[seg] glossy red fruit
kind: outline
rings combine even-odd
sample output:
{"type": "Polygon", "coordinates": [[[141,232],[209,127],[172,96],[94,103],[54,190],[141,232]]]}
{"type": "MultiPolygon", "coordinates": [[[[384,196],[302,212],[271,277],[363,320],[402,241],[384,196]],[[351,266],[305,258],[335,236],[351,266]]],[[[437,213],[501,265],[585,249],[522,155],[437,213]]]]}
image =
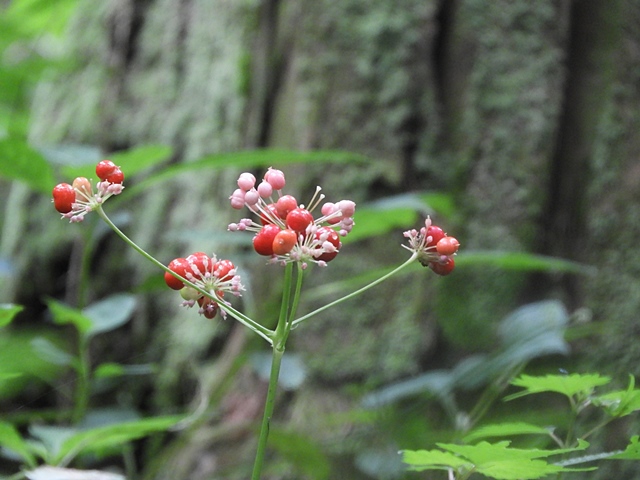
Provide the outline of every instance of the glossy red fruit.
{"type": "Polygon", "coordinates": [[[232,280],[233,276],[228,273],[235,268],[234,264],[229,260],[220,260],[214,264],[213,269],[214,276],[215,276],[221,281],[227,281],[232,280]]]}
{"type": "Polygon", "coordinates": [[[460,244],[459,244],[458,240],[454,237],[449,236],[445,236],[438,241],[436,247],[438,254],[443,255],[448,255],[446,256],[452,255],[457,252],[460,244]]]}
{"type": "MultiPolygon", "coordinates": [[[[316,235],[317,240],[322,236],[322,237],[326,236],[326,241],[330,242],[337,250],[340,246],[340,241],[339,236],[337,232],[331,228],[326,226],[318,228],[316,235]]],[[[334,251],[335,252],[326,252],[322,254],[318,257],[316,259],[320,261],[328,262],[332,260],[337,256],[338,252],[334,251]]]]}
{"type": "Polygon", "coordinates": [[[261,255],[268,256],[273,255],[273,241],[277,234],[282,230],[277,226],[272,224],[268,224],[263,226],[253,239],[253,245],[256,252],[261,255]]]}
{"type": "Polygon", "coordinates": [[[106,176],[104,180],[110,183],[115,184],[122,184],[124,180],[124,175],[122,171],[118,168],[116,166],[116,168],[112,173],[107,176],[106,176]]]}
{"type": "Polygon", "coordinates": [[[291,251],[295,245],[297,241],[297,233],[292,230],[288,229],[284,229],[277,233],[272,243],[272,249],[274,254],[279,255],[285,255],[291,251]]]}
{"type": "Polygon", "coordinates": [[[118,168],[112,161],[108,160],[101,160],[96,166],[96,174],[100,180],[104,181],[110,175],[118,168]]]}
{"type": "Polygon", "coordinates": [[[76,196],[75,191],[72,185],[66,183],[62,183],[54,186],[52,193],[54,204],[55,209],[60,213],[64,214],[69,213],[72,209],[72,205],[75,201],[76,196]]]}
{"type": "Polygon", "coordinates": [[[195,252],[187,257],[186,259],[189,264],[190,272],[197,277],[202,277],[208,272],[212,272],[213,263],[211,258],[207,254],[203,252],[195,252]]]}
{"type": "Polygon", "coordinates": [[[297,202],[294,196],[288,195],[284,195],[277,200],[276,205],[276,209],[280,218],[286,218],[289,212],[293,210],[298,207],[297,202]]]}
{"type": "Polygon", "coordinates": [[[427,237],[430,236],[433,238],[426,244],[427,248],[436,246],[439,241],[446,236],[444,231],[439,227],[434,225],[432,225],[427,228],[427,237]]]}
{"type": "MultiPolygon", "coordinates": [[[[189,262],[184,258],[176,258],[169,263],[168,268],[179,275],[186,278],[186,274],[189,268],[189,262]]],[[[180,290],[184,287],[184,283],[169,273],[165,271],[164,277],[166,284],[171,288],[175,290],[180,290]]]]}
{"type": "Polygon", "coordinates": [[[286,217],[286,223],[289,228],[293,230],[299,234],[304,234],[306,228],[314,221],[312,214],[307,210],[303,208],[295,208],[288,213],[286,217]]]}
{"type": "Polygon", "coordinates": [[[435,273],[439,275],[444,276],[448,275],[454,269],[455,265],[453,258],[447,256],[447,260],[444,261],[444,263],[436,262],[430,262],[429,266],[435,273]]]}
{"type": "Polygon", "coordinates": [[[260,214],[260,220],[262,225],[270,224],[274,224],[274,219],[280,218],[275,203],[271,203],[266,206],[266,208],[270,215],[263,213],[260,214]]]}

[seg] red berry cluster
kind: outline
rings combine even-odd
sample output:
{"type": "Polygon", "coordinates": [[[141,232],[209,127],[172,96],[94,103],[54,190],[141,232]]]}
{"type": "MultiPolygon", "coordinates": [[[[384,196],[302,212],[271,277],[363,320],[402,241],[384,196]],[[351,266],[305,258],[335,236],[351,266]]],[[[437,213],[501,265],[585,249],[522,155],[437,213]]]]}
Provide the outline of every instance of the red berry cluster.
{"type": "MultiPolygon", "coordinates": [[[[202,289],[220,300],[224,297],[225,291],[237,296],[244,289],[236,272],[236,268],[230,260],[218,260],[215,256],[211,257],[202,252],[196,252],[185,258],[176,258],[168,264],[168,269],[202,289]]],[[[165,272],[164,277],[167,286],[175,290],[179,290],[184,301],[183,306],[192,307],[197,303],[199,307],[199,313],[210,319],[214,318],[219,310],[218,301],[213,300],[196,289],[188,285],[168,272],[165,272]]],[[[220,312],[224,317],[224,310],[220,312]]]]}
{"type": "Polygon", "coordinates": [[[308,207],[298,203],[297,199],[291,195],[282,195],[282,189],[286,183],[284,173],[270,167],[256,188],[256,177],[250,173],[242,173],[237,180],[238,187],[230,197],[231,206],[236,209],[246,207],[259,218],[259,223],[247,218],[229,225],[229,231],[254,231],[253,247],[258,254],[271,257],[276,262],[300,261],[304,269],[309,261],[316,263],[322,266],[336,257],[341,246],[340,236],[346,236],[354,226],[353,217],[355,210],[355,203],[349,200],[343,200],[334,204],[329,202],[323,204],[320,210],[322,215],[316,219],[312,212],[324,198],[319,186],[308,207]],[[272,198],[275,191],[278,199],[272,198]]]}
{"type": "Polygon", "coordinates": [[[425,226],[420,229],[420,231],[412,230],[404,232],[404,236],[409,239],[409,247],[405,246],[404,247],[418,254],[418,259],[423,266],[427,266],[433,270],[436,274],[443,276],[448,275],[454,269],[455,265],[453,257],[459,249],[459,242],[455,237],[449,236],[438,226],[432,225],[430,217],[425,220],[425,226]]]}
{"type": "Polygon", "coordinates": [[[96,173],[100,181],[96,186],[97,193],[94,194],[91,182],[85,177],[76,177],[71,185],[67,183],[61,183],[55,186],[52,192],[54,207],[64,218],[68,218],[72,222],[78,222],[83,220],[85,215],[101,205],[108,197],[121,193],[123,189],[124,174],[119,167],[109,160],[102,160],[96,166],[96,173]]]}

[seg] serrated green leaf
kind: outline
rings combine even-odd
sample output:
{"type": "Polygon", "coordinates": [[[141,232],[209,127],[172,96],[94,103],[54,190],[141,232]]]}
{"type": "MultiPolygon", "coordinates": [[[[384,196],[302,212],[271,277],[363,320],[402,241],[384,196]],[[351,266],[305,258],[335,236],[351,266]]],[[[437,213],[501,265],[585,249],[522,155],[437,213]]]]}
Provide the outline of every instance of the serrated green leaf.
{"type": "Polygon", "coordinates": [[[0,422],[0,446],[7,449],[20,456],[29,467],[33,468],[37,464],[35,456],[27,441],[25,441],[16,428],[12,425],[6,422],[0,422]]]}
{"type": "Polygon", "coordinates": [[[550,430],[547,428],[523,422],[507,422],[509,423],[504,423],[488,425],[477,428],[465,436],[463,440],[466,442],[473,442],[480,439],[492,437],[506,437],[516,435],[537,434],[546,435],[550,435],[550,430]]]}
{"type": "Polygon", "coordinates": [[[123,294],[115,294],[92,304],[85,308],[82,312],[84,316],[90,320],[91,324],[90,328],[86,332],[86,336],[94,336],[98,334],[113,330],[125,324],[130,318],[136,306],[136,298],[134,295],[121,293],[123,294]]]}
{"type": "Polygon", "coordinates": [[[635,378],[631,375],[628,388],[625,390],[610,392],[606,394],[597,396],[592,399],[594,405],[603,407],[608,414],[614,417],[622,417],[630,414],[636,411],[640,410],[640,390],[634,389],[635,383],[635,378]]]}
{"type": "Polygon", "coordinates": [[[461,469],[465,469],[469,470],[474,466],[469,461],[451,453],[438,450],[405,450],[401,452],[402,454],[402,461],[409,465],[409,470],[416,471],[421,471],[431,469],[447,469],[451,468],[456,470],[461,469]]]}
{"type": "Polygon", "coordinates": [[[609,459],[618,460],[640,460],[640,448],[639,437],[636,435],[631,438],[629,444],[624,451],[615,454],[609,457],[609,459]]]}
{"type": "Polygon", "coordinates": [[[46,303],[51,313],[54,322],[61,325],[66,324],[73,324],[81,334],[85,335],[92,328],[92,321],[79,310],[68,306],[62,303],[52,299],[48,299],[46,303]]]}
{"type": "Polygon", "coordinates": [[[42,193],[50,194],[55,183],[55,179],[50,165],[46,161],[38,152],[30,147],[25,141],[14,138],[5,138],[0,141],[0,176],[8,179],[22,182],[26,184],[31,188],[42,193]]]}
{"type": "Polygon", "coordinates": [[[536,376],[522,375],[513,381],[512,385],[524,388],[524,391],[506,397],[505,400],[510,400],[535,393],[550,392],[559,393],[571,398],[575,395],[588,396],[596,387],[604,385],[612,381],[609,377],[596,374],[572,374],[568,375],[556,375],[536,376]]]}
{"type": "Polygon", "coordinates": [[[19,305],[9,304],[0,304],[0,328],[8,325],[19,312],[23,310],[23,307],[19,305]]]}

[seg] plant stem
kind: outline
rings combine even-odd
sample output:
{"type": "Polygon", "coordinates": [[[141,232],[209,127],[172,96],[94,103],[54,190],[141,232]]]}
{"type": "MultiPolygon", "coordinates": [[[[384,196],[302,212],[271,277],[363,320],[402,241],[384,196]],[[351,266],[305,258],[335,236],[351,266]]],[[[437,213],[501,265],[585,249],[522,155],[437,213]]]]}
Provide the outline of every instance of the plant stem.
{"type": "Polygon", "coordinates": [[[261,475],[262,468],[264,461],[271,420],[273,414],[278,381],[282,358],[284,354],[284,346],[279,347],[274,345],[272,352],[272,361],[270,373],[269,383],[263,416],[254,465],[251,480],[259,480],[261,475]]]}
{"type": "Polygon", "coordinates": [[[193,288],[202,294],[219,303],[221,309],[222,309],[244,325],[272,344],[272,338],[274,332],[238,311],[214,295],[186,279],[178,275],[148,253],[129,238],[111,221],[102,208],[98,208],[96,212],[115,233],[135,250],[148,260],[166,272],[181,280],[185,284],[193,288]]]}
{"type": "Polygon", "coordinates": [[[259,480],[260,478],[266,452],[266,447],[270,428],[270,424],[274,409],[281,363],[285,350],[285,346],[291,326],[290,320],[293,316],[298,302],[301,284],[301,276],[299,270],[293,302],[291,298],[293,264],[286,264],[283,282],[283,289],[279,320],[273,337],[272,360],[268,387],[258,443],[251,480],[259,480]]]}
{"type": "Polygon", "coordinates": [[[325,305],[291,322],[291,327],[293,328],[304,321],[305,321],[319,313],[342,302],[357,296],[391,277],[415,261],[417,257],[417,253],[413,253],[409,259],[399,266],[383,276],[355,291],[347,295],[325,305]]]}

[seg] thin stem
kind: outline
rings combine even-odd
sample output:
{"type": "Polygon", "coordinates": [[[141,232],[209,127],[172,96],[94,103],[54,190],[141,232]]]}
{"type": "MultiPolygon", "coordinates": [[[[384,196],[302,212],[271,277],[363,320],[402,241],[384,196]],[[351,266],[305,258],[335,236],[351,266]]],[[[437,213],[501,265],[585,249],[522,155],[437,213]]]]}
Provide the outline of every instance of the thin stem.
{"type": "Polygon", "coordinates": [[[417,257],[417,253],[413,253],[409,259],[395,269],[367,285],[345,296],[327,304],[295,320],[291,323],[291,327],[294,328],[299,324],[317,314],[342,302],[350,299],[362,293],[386,280],[414,262],[417,257]]]}
{"type": "Polygon", "coordinates": [[[96,210],[99,215],[115,233],[135,250],[148,260],[163,270],[169,273],[180,280],[185,284],[193,288],[200,293],[219,303],[220,307],[238,321],[249,328],[271,344],[274,332],[238,311],[215,296],[195,284],[175,273],[140,247],[122,232],[109,218],[101,207],[96,210]]]}
{"type": "MultiPolygon", "coordinates": [[[[285,349],[286,342],[290,329],[290,319],[294,313],[291,303],[292,275],[293,264],[287,264],[284,272],[282,300],[278,324],[274,333],[273,341],[272,358],[268,388],[263,415],[251,480],[259,480],[261,475],[265,455],[271,420],[275,405],[275,400],[281,364],[285,349]]],[[[293,303],[297,304],[297,297],[299,293],[299,282],[298,280],[294,297],[293,303]]]]}
{"type": "Polygon", "coordinates": [[[72,418],[74,423],[79,423],[85,416],[89,404],[90,369],[89,350],[88,339],[81,333],[79,333],[80,337],[78,348],[77,381],[75,392],[75,398],[72,418]]]}

